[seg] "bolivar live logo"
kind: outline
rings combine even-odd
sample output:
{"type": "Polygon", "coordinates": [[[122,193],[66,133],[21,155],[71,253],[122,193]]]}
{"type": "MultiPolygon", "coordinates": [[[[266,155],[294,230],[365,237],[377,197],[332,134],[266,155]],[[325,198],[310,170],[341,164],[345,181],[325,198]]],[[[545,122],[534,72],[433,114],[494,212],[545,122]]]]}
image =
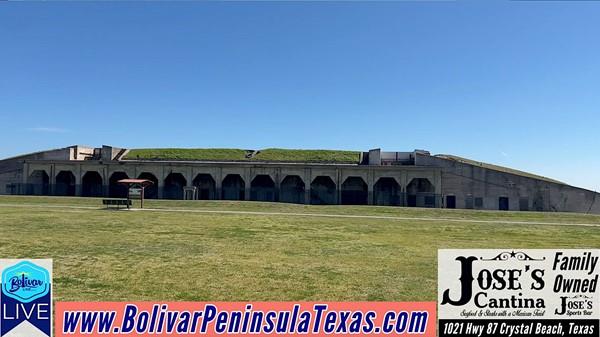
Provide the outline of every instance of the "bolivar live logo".
{"type": "Polygon", "coordinates": [[[52,260],[0,260],[1,281],[0,306],[0,337],[32,337],[51,336],[52,294],[51,274],[52,270],[52,260]]]}

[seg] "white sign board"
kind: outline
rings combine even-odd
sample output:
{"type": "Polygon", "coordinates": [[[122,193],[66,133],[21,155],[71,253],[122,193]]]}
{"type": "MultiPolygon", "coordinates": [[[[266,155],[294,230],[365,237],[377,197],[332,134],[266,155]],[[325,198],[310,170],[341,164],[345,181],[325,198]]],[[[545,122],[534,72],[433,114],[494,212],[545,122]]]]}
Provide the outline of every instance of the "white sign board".
{"type": "Polygon", "coordinates": [[[129,187],[129,197],[132,198],[138,199],[141,198],[142,194],[142,188],[135,187],[131,187],[130,189],[129,187]]]}

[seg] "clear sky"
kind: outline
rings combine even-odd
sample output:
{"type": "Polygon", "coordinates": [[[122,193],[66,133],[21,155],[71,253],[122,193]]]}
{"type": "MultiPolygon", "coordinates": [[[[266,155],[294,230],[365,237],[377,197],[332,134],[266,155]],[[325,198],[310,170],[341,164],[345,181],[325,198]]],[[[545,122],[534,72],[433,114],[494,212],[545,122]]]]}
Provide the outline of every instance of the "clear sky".
{"type": "Polygon", "coordinates": [[[600,2],[477,2],[450,2],[230,2],[222,3],[176,2],[79,3],[69,2],[0,3],[0,158],[45,149],[78,144],[129,147],[229,147],[255,149],[270,147],[368,150],[377,147],[391,151],[429,150],[433,153],[448,153],[529,171],[593,190],[600,190],[600,2]]]}

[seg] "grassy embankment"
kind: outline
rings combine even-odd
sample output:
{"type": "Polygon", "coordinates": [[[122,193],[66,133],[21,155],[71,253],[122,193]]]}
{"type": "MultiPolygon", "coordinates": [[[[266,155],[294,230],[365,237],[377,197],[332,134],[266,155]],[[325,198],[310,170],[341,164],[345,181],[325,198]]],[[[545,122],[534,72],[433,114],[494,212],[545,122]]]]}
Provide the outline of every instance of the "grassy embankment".
{"type": "Polygon", "coordinates": [[[253,152],[239,149],[193,149],[171,148],[165,148],[163,149],[131,149],[127,154],[125,159],[133,160],[137,159],[144,160],[171,160],[204,161],[257,161],[280,162],[302,162],[325,163],[357,163],[359,160],[360,152],[356,151],[327,150],[303,150],[281,149],[276,148],[260,150],[254,155],[247,158],[246,154],[253,152]]]}

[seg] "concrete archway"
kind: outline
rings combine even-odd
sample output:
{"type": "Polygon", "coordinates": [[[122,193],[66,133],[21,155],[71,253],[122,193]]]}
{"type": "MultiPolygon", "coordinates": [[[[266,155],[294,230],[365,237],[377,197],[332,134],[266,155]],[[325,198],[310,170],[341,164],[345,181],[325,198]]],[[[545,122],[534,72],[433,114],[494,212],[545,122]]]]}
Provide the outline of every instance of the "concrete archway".
{"type": "Polygon", "coordinates": [[[164,183],[163,196],[164,199],[168,199],[179,200],[183,199],[183,188],[186,186],[187,182],[184,176],[180,173],[170,173],[165,179],[164,183]]]}
{"type": "Polygon", "coordinates": [[[305,184],[301,177],[297,175],[290,175],[285,177],[282,181],[280,185],[280,201],[290,203],[305,203],[305,184]]]}
{"type": "Polygon", "coordinates": [[[56,175],[55,195],[62,196],[74,196],[76,191],[76,179],[74,175],[71,171],[61,171],[56,175]]]}
{"type": "Polygon", "coordinates": [[[222,180],[222,200],[244,200],[245,196],[245,182],[239,174],[229,174],[222,180]]]}
{"type": "Polygon", "coordinates": [[[407,206],[412,207],[436,207],[436,203],[435,188],[433,184],[426,178],[414,178],[407,186],[406,190],[407,196],[407,206]]]}
{"type": "Polygon", "coordinates": [[[216,199],[216,185],[215,181],[210,174],[198,174],[193,181],[193,186],[197,187],[198,199],[201,200],[212,200],[216,199]]]}
{"type": "Polygon", "coordinates": [[[273,202],[277,200],[275,184],[269,175],[257,175],[251,182],[251,186],[250,199],[254,201],[266,201],[273,202]]]}
{"type": "Polygon", "coordinates": [[[334,181],[328,176],[318,176],[311,182],[311,204],[320,205],[329,205],[337,203],[336,189],[336,185],[334,181]]]}
{"type": "Polygon", "coordinates": [[[100,197],[104,195],[104,188],[102,178],[100,174],[96,171],[87,171],[82,178],[81,195],[84,197],[100,197]]]}
{"type": "Polygon", "coordinates": [[[374,186],[374,205],[391,206],[402,206],[402,197],[401,190],[400,186],[394,178],[387,177],[383,177],[378,180],[374,186]]]}
{"type": "Polygon", "coordinates": [[[361,177],[351,176],[346,179],[342,185],[341,192],[341,204],[348,205],[368,205],[368,189],[367,185],[361,177]]]}
{"type": "Polygon", "coordinates": [[[152,185],[148,186],[144,189],[144,198],[147,199],[157,199],[158,197],[158,178],[153,174],[149,172],[142,172],[138,177],[138,179],[144,179],[152,181],[153,183],[152,185]]]}
{"type": "Polygon", "coordinates": [[[126,198],[128,193],[128,189],[126,185],[119,184],[118,181],[124,179],[129,179],[128,175],[124,172],[119,171],[113,173],[109,178],[109,197],[116,198],[126,198]]]}
{"type": "Polygon", "coordinates": [[[49,176],[45,170],[34,170],[30,175],[28,179],[27,194],[36,195],[49,195],[49,176]]]}

